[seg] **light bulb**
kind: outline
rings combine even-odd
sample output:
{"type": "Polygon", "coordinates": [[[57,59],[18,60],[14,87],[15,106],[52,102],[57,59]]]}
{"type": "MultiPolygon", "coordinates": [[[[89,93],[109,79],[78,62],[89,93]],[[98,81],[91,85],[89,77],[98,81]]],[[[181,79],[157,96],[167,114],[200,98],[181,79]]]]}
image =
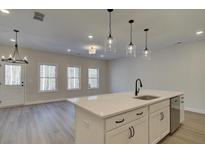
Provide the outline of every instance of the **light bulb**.
{"type": "Polygon", "coordinates": [[[27,57],[25,56],[23,60],[26,61],[27,61],[27,57]]]}
{"type": "Polygon", "coordinates": [[[128,47],[128,51],[129,49],[130,51],[133,49],[133,45],[129,45],[128,47]]]}
{"type": "Polygon", "coordinates": [[[126,51],[126,55],[132,57],[136,57],[136,46],[134,44],[130,43],[127,48],[126,51]]]}
{"type": "Polygon", "coordinates": [[[151,60],[151,50],[150,50],[147,48],[146,48],[143,50],[142,57],[143,58],[146,60],[151,60]]]}
{"type": "Polygon", "coordinates": [[[12,55],[10,53],[9,58],[12,58],[12,55]]]}
{"type": "Polygon", "coordinates": [[[116,52],[115,47],[116,47],[116,43],[113,37],[112,36],[108,36],[105,42],[105,52],[116,52]]]}
{"type": "Polygon", "coordinates": [[[113,41],[113,39],[112,38],[108,38],[108,44],[110,44],[111,45],[113,41]]]}
{"type": "Polygon", "coordinates": [[[6,59],[5,58],[5,56],[2,56],[2,60],[6,59]]]}

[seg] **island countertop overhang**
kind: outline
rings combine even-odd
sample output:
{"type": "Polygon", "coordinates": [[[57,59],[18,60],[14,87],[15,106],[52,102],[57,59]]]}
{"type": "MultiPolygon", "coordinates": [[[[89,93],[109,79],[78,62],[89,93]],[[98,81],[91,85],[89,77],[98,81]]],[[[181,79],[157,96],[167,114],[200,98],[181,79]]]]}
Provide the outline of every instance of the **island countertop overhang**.
{"type": "Polygon", "coordinates": [[[67,100],[76,106],[83,109],[99,117],[104,119],[107,118],[126,112],[140,108],[146,106],[171,98],[185,94],[183,92],[175,91],[154,90],[148,90],[141,90],[139,94],[139,96],[150,95],[155,96],[159,97],[158,98],[151,100],[144,100],[134,99],[135,95],[134,96],[134,92],[127,92],[115,93],[99,95],[93,96],[81,97],[71,98],[67,100]]]}

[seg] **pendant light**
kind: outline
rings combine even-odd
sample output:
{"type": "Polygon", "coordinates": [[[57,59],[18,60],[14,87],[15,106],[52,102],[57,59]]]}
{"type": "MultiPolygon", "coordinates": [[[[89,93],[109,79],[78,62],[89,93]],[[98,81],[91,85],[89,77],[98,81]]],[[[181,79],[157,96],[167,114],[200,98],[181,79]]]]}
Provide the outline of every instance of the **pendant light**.
{"type": "Polygon", "coordinates": [[[130,25],[130,42],[127,47],[126,50],[126,54],[127,56],[136,57],[136,46],[133,44],[132,39],[132,25],[134,22],[134,20],[129,20],[129,22],[128,22],[130,25]]]}
{"type": "Polygon", "coordinates": [[[18,49],[17,34],[17,33],[20,31],[15,29],[13,30],[16,34],[15,47],[15,49],[12,55],[10,54],[8,58],[5,58],[5,56],[2,56],[1,61],[11,63],[24,64],[28,64],[28,61],[26,57],[23,58],[23,60],[20,56],[18,49]]]}
{"type": "Polygon", "coordinates": [[[94,46],[90,46],[88,51],[90,55],[96,54],[96,48],[94,46]]]}
{"type": "Polygon", "coordinates": [[[107,10],[109,14],[109,33],[107,39],[106,37],[105,46],[105,52],[116,52],[115,45],[115,41],[112,35],[111,22],[111,14],[113,11],[113,9],[107,9],[107,10]]]}
{"type": "Polygon", "coordinates": [[[152,50],[148,49],[147,42],[147,34],[149,30],[147,27],[145,30],[144,28],[145,34],[145,47],[143,51],[143,55],[146,57],[150,57],[151,55],[151,51],[152,50]]]}

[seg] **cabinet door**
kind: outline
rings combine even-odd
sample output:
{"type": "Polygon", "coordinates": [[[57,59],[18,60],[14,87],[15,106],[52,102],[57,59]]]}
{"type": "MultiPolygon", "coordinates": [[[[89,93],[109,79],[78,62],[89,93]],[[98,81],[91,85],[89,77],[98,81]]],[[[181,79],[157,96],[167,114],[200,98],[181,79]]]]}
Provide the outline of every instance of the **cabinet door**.
{"type": "Polygon", "coordinates": [[[140,119],[135,121],[131,124],[133,128],[133,137],[131,139],[131,143],[134,144],[148,144],[148,116],[146,116],[140,119]]]}
{"type": "Polygon", "coordinates": [[[156,111],[158,112],[155,112],[151,114],[150,113],[149,120],[149,143],[157,143],[160,139],[160,112],[156,111]]]}
{"type": "Polygon", "coordinates": [[[105,138],[105,143],[108,144],[125,144],[130,143],[130,138],[129,138],[131,135],[131,130],[130,125],[127,124],[127,125],[120,127],[111,131],[106,133],[105,138]]]}
{"type": "Polygon", "coordinates": [[[160,120],[159,118],[160,122],[160,133],[161,139],[167,135],[170,131],[170,108],[168,107],[166,108],[162,110],[161,110],[159,114],[160,114],[160,120]]]}
{"type": "Polygon", "coordinates": [[[105,143],[108,144],[135,144],[139,143],[144,144],[148,143],[148,116],[144,116],[146,117],[143,117],[130,123],[118,128],[106,133],[105,139],[105,143]]]}

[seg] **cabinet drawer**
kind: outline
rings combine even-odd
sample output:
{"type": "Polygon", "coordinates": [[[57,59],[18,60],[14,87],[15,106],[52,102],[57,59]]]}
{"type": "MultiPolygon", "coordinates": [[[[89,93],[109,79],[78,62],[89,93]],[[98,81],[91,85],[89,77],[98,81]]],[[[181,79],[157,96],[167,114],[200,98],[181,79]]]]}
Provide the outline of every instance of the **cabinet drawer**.
{"type": "Polygon", "coordinates": [[[105,120],[105,127],[106,131],[108,131],[121,126],[127,123],[136,119],[138,119],[148,114],[148,107],[145,107],[138,109],[122,114],[109,118],[105,120]]]}
{"type": "Polygon", "coordinates": [[[169,99],[152,105],[150,105],[149,110],[150,113],[156,112],[157,111],[170,105],[170,100],[169,99]]]}

